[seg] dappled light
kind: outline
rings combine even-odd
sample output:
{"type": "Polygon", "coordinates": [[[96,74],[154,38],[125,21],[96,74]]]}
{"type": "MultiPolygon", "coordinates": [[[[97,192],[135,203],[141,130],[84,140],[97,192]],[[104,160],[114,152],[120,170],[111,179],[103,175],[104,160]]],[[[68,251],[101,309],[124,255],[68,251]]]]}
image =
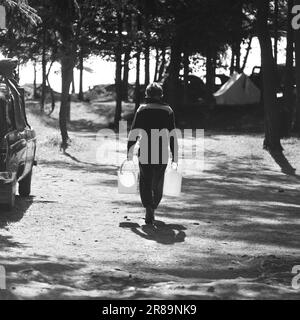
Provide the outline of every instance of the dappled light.
{"type": "Polygon", "coordinates": [[[299,299],[300,243],[300,27],[299,0],[218,0],[92,1],[78,0],[2,0],[0,7],[1,49],[0,76],[0,300],[91,300],[244,300],[299,299]]]}
{"type": "MultiPolygon", "coordinates": [[[[299,180],[294,176],[283,175],[275,162],[271,166],[269,155],[260,148],[262,137],[258,135],[207,134],[205,138],[205,160],[203,169],[195,168],[184,175],[182,194],[179,198],[165,198],[157,213],[157,218],[154,226],[146,226],[138,195],[117,195],[117,165],[106,165],[98,163],[94,153],[98,145],[94,135],[83,133],[73,136],[73,146],[65,153],[53,152],[51,144],[44,142],[53,135],[51,127],[45,130],[37,115],[31,115],[31,119],[40,135],[38,154],[38,165],[33,174],[39,178],[33,181],[34,198],[16,199],[16,208],[11,212],[1,213],[1,263],[7,267],[9,292],[2,293],[3,298],[46,299],[97,299],[101,298],[136,299],[158,298],[177,299],[217,299],[222,298],[251,299],[284,297],[291,298],[297,294],[291,288],[291,268],[299,262],[299,180]]],[[[298,165],[289,151],[299,147],[297,140],[284,146],[292,161],[298,165]]],[[[187,148],[192,148],[190,141],[187,148]]]]}

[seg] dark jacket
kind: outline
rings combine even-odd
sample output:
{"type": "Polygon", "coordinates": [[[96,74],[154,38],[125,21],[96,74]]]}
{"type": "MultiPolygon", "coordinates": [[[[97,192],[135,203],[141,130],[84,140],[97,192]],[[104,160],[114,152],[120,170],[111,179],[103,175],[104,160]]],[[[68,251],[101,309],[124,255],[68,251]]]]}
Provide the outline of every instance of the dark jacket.
{"type": "Polygon", "coordinates": [[[171,107],[160,102],[152,101],[140,107],[137,111],[132,125],[127,148],[128,154],[133,152],[133,148],[138,140],[140,145],[139,155],[139,159],[142,164],[167,164],[169,159],[169,146],[171,151],[173,161],[178,162],[178,145],[175,124],[175,120],[174,113],[171,107]]]}

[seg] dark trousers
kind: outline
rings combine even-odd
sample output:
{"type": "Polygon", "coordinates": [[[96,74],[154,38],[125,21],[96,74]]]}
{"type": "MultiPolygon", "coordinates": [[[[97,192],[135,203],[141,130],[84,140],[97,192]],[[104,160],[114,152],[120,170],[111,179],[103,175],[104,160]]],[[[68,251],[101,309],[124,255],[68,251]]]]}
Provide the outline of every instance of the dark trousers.
{"type": "Polygon", "coordinates": [[[156,210],[161,201],[163,194],[164,177],[167,166],[168,165],[162,164],[153,165],[149,164],[140,164],[140,194],[142,203],[145,208],[150,207],[156,210]]]}

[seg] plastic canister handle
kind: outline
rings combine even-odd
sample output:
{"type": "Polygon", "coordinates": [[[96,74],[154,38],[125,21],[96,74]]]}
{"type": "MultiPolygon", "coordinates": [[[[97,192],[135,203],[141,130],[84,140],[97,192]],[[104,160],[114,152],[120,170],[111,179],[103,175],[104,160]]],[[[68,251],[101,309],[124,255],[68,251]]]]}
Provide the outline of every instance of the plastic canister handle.
{"type": "Polygon", "coordinates": [[[133,160],[126,160],[128,159],[124,160],[124,161],[121,166],[120,169],[120,173],[122,174],[123,173],[123,169],[124,165],[128,162],[131,162],[135,165],[133,160]]]}

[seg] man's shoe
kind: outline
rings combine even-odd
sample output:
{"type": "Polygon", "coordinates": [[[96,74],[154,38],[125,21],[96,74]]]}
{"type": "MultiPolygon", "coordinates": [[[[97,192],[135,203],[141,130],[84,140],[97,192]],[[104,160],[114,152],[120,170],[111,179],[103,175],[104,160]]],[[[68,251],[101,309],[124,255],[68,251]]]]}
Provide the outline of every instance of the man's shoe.
{"type": "Polygon", "coordinates": [[[145,223],[148,225],[153,225],[154,221],[154,211],[151,207],[147,207],[149,208],[146,208],[146,212],[145,223]]]}

